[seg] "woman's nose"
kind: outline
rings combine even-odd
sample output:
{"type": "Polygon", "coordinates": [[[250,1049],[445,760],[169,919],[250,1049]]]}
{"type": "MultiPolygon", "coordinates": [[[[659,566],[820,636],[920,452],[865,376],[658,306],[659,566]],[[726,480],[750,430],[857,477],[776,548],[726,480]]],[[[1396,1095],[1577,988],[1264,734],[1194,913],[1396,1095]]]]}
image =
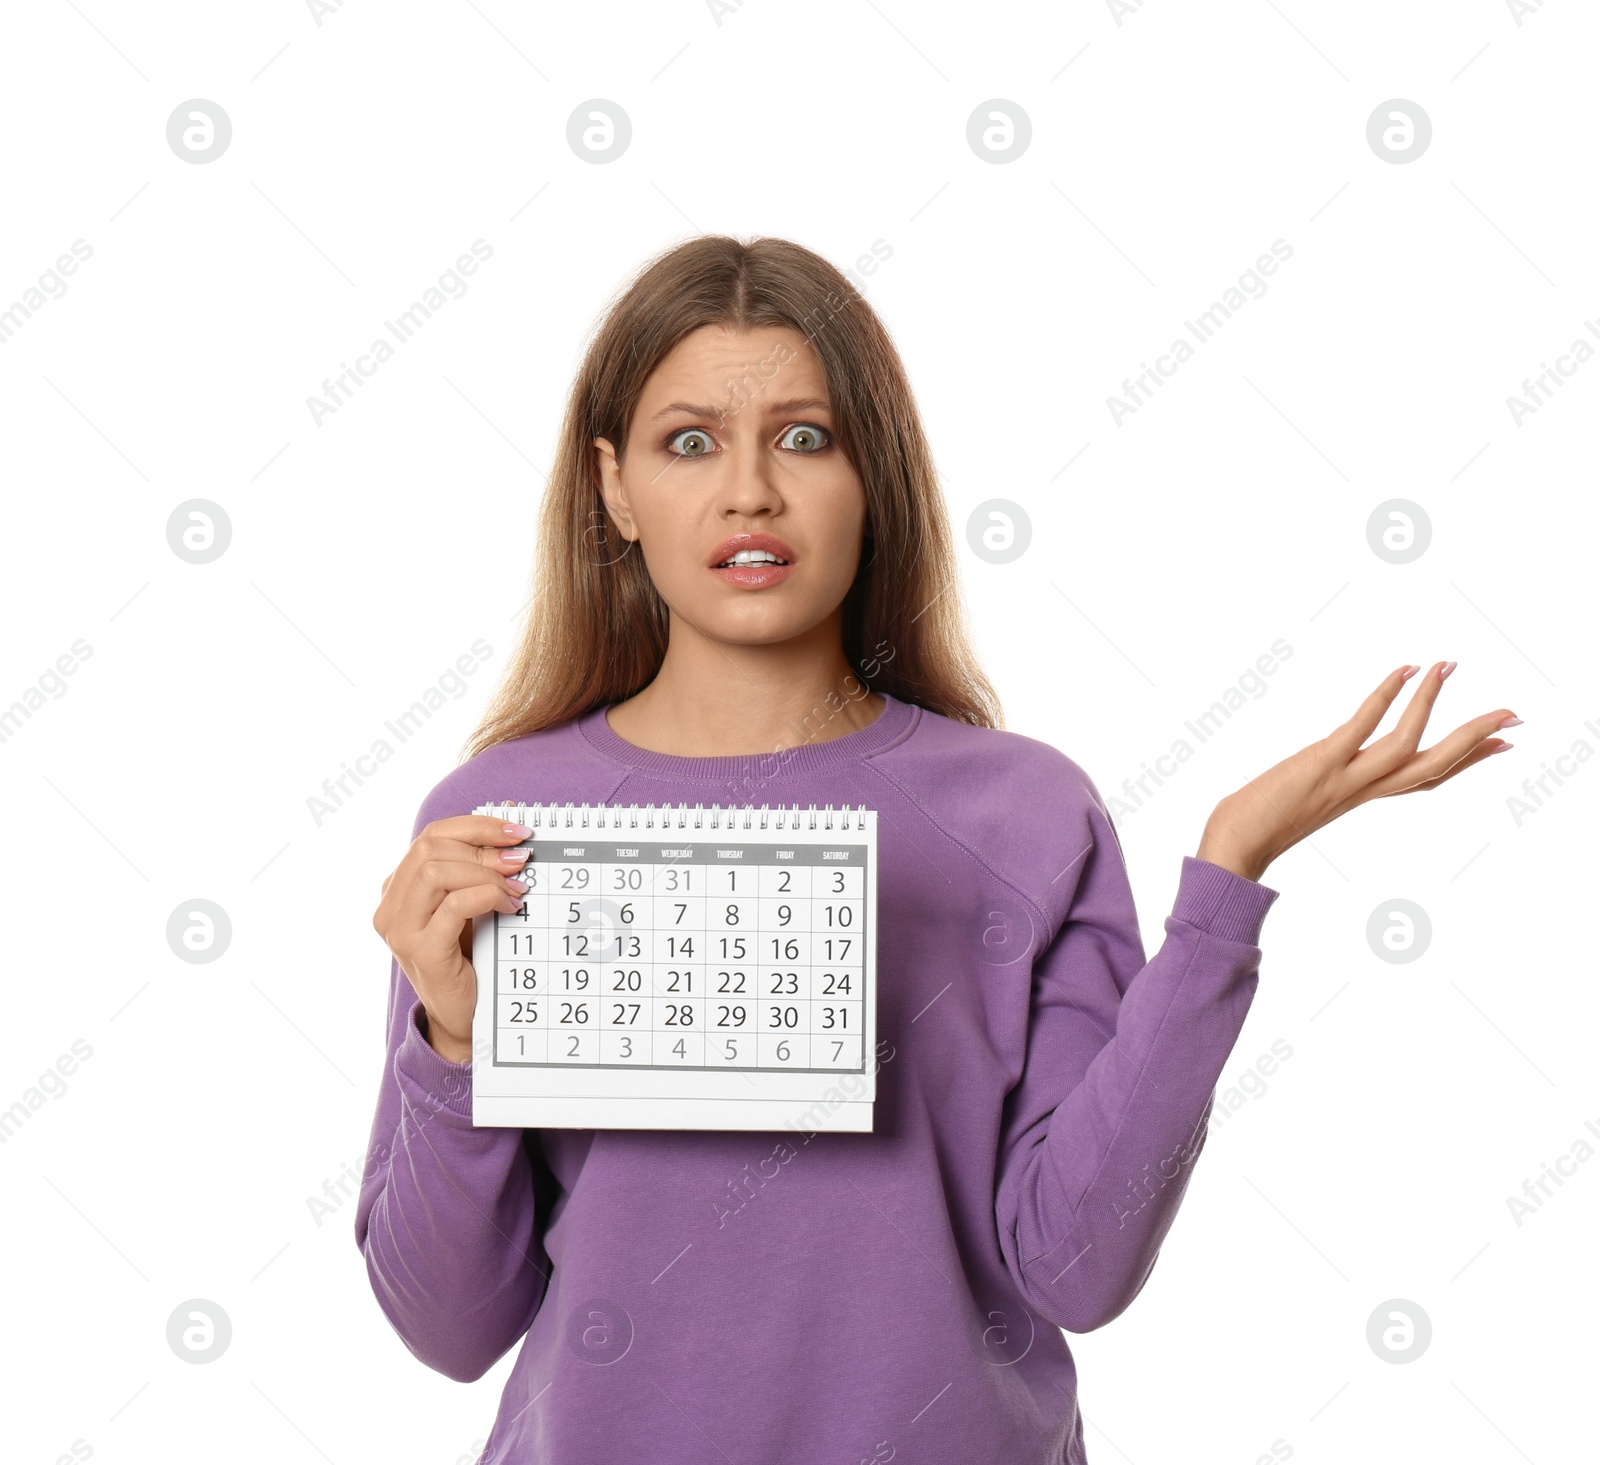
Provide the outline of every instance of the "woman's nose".
{"type": "Polygon", "coordinates": [[[728,470],[721,485],[722,494],[730,506],[745,507],[753,505],[767,505],[777,501],[778,494],[772,466],[757,449],[735,450],[729,452],[728,470]]]}

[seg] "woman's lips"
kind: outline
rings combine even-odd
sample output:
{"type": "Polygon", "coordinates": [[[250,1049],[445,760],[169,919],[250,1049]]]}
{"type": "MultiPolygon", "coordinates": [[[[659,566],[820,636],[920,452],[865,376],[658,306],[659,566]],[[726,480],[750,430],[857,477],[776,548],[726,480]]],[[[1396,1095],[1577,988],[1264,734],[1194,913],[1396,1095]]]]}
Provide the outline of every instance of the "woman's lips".
{"type": "Polygon", "coordinates": [[[780,583],[790,575],[795,568],[793,551],[786,543],[772,535],[758,532],[732,535],[712,550],[709,569],[728,584],[751,589],[765,588],[780,583]],[[769,553],[788,562],[783,564],[767,562],[727,565],[721,563],[745,551],[769,553]]]}
{"type": "Polygon", "coordinates": [[[712,567],[711,572],[729,584],[751,589],[763,588],[780,583],[794,572],[794,564],[764,563],[712,567]]]}

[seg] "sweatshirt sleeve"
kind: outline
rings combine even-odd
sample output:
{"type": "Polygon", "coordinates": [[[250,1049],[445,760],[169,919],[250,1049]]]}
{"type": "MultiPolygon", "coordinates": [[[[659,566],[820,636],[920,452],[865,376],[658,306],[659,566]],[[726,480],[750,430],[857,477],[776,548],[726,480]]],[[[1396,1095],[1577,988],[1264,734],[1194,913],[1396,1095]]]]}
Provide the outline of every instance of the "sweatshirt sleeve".
{"type": "Polygon", "coordinates": [[[1251,1005],[1258,981],[1260,927],[1278,892],[1211,863],[1186,856],[1163,945],[1147,963],[1116,829],[1098,805],[1088,817],[1091,845],[1066,918],[1048,949],[1034,962],[1025,1068],[1005,1103],[996,1192],[998,1232],[1007,1267],[1031,1307],[1061,1328],[1081,1334],[1103,1326],[1124,1312],[1148,1280],[1205,1141],[1214,1090],[1251,1005]]]}
{"type": "Polygon", "coordinates": [[[528,1329],[544,1296],[549,1269],[540,1238],[533,1172],[523,1129],[472,1126],[471,1062],[451,1063],[435,1051],[424,1037],[422,1005],[397,961],[391,959],[387,1052],[355,1218],[355,1232],[378,1303],[410,1351],[429,1367],[463,1383],[481,1377],[528,1329]]]}

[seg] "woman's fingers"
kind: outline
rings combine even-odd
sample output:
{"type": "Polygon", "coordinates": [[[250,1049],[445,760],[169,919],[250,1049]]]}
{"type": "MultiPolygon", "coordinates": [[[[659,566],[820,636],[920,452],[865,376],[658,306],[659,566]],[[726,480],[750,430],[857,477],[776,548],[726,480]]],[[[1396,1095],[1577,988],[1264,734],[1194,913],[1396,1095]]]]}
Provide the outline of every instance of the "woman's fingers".
{"type": "Polygon", "coordinates": [[[441,975],[458,970],[464,958],[470,958],[470,949],[462,945],[461,934],[469,929],[472,918],[497,910],[509,910],[521,903],[518,898],[505,892],[497,882],[457,886],[444,895],[421,928],[404,945],[404,954],[409,970],[441,975]]]}
{"type": "Polygon", "coordinates": [[[391,945],[407,945],[415,942],[442,909],[450,908],[448,897],[457,892],[487,890],[494,897],[473,910],[472,915],[495,909],[497,905],[508,911],[520,904],[521,898],[505,884],[515,873],[509,869],[503,875],[470,860],[439,858],[424,860],[416,866],[397,908],[391,936],[391,945]]]}
{"type": "Polygon", "coordinates": [[[396,871],[396,878],[403,883],[423,862],[451,860],[475,865],[501,873],[514,873],[526,859],[525,854],[512,852],[531,832],[525,826],[513,825],[491,817],[468,815],[434,821],[425,826],[406,851],[396,871]]]}
{"type": "Polygon", "coordinates": [[[1505,740],[1490,737],[1511,715],[1506,708],[1481,715],[1460,726],[1430,748],[1412,753],[1397,764],[1384,757],[1366,760],[1379,750],[1377,746],[1358,756],[1350,770],[1359,780],[1358,802],[1419,788],[1430,788],[1495,751],[1505,740]]]}
{"type": "Polygon", "coordinates": [[[1436,663],[1423,678],[1393,731],[1364,749],[1361,745],[1381,720],[1405,680],[1406,667],[1397,669],[1363,702],[1353,717],[1322,741],[1300,750],[1221,802],[1209,820],[1201,845],[1232,861],[1229,867],[1258,879],[1273,859],[1304,837],[1361,803],[1391,794],[1431,788],[1510,745],[1491,734],[1514,719],[1506,708],[1484,714],[1454,730],[1431,748],[1417,750],[1449,663],[1436,663]]]}
{"type": "Polygon", "coordinates": [[[433,821],[424,827],[418,838],[435,837],[477,847],[516,845],[533,832],[527,827],[490,816],[462,815],[433,821]]]}
{"type": "Polygon", "coordinates": [[[1355,755],[1354,765],[1366,764],[1364,772],[1357,766],[1354,771],[1362,774],[1362,782],[1368,782],[1399,767],[1416,752],[1442,683],[1439,673],[1449,664],[1441,662],[1434,664],[1423,673],[1409,702],[1391,731],[1355,755]]]}
{"type": "Polygon", "coordinates": [[[526,857],[519,852],[512,860],[503,859],[505,847],[523,836],[505,830],[502,822],[474,815],[432,823],[414,840],[386,885],[372,924],[397,954],[423,930],[435,915],[445,894],[469,885],[489,884],[511,900],[515,893],[507,890],[503,881],[519,876],[526,857]],[[485,838],[504,842],[499,845],[471,842],[485,838]],[[453,825],[455,832],[440,832],[453,825]]]}
{"type": "Polygon", "coordinates": [[[1417,751],[1446,674],[1454,668],[1454,663],[1440,662],[1432,665],[1419,678],[1415,690],[1392,731],[1374,745],[1372,752],[1381,750],[1391,767],[1398,766],[1417,751]]]}
{"type": "Polygon", "coordinates": [[[1340,750],[1347,761],[1353,757],[1380,722],[1397,695],[1406,678],[1407,667],[1400,667],[1389,674],[1361,704],[1349,720],[1335,729],[1326,741],[1330,745],[1340,750]]]}
{"type": "MultiPolygon", "coordinates": [[[[1438,661],[1426,670],[1393,730],[1370,745],[1354,752],[1348,772],[1359,801],[1369,795],[1365,790],[1392,773],[1402,772],[1410,778],[1421,740],[1444,679],[1456,664],[1438,661]]],[[[1469,723],[1429,751],[1444,750],[1438,756],[1453,752],[1451,763],[1463,756],[1485,733],[1481,733],[1464,747],[1460,745],[1469,723]]],[[[1442,773],[1449,765],[1439,766],[1436,758],[1427,765],[1429,777],[1442,773]]],[[[1413,777],[1407,787],[1418,781],[1413,777]]]]}
{"type": "Polygon", "coordinates": [[[1381,797],[1404,792],[1429,790],[1505,748],[1513,745],[1499,739],[1495,739],[1477,747],[1439,774],[1412,785],[1383,790],[1374,796],[1381,797]]]}
{"type": "Polygon", "coordinates": [[[391,950],[427,1012],[430,1042],[447,1057],[470,1036],[475,987],[470,936],[474,918],[495,911],[514,912],[522,904],[523,894],[508,885],[525,864],[525,851],[505,859],[506,852],[533,833],[528,827],[490,816],[464,815],[430,822],[416,837],[385,884],[372,924],[391,950]]]}
{"type": "Polygon", "coordinates": [[[424,827],[408,852],[408,857],[416,860],[443,859],[469,860],[502,873],[517,869],[526,857],[520,854],[511,859],[504,858],[531,833],[525,826],[513,825],[491,817],[468,815],[434,821],[424,827]]]}

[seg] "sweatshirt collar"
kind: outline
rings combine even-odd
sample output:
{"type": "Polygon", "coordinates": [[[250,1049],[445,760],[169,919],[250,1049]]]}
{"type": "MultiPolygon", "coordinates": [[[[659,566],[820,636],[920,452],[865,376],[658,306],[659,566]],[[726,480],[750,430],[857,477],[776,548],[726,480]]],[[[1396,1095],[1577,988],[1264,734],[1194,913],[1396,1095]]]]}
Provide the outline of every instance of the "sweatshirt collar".
{"type": "Polygon", "coordinates": [[[627,741],[612,729],[605,714],[614,703],[603,704],[573,721],[574,730],[592,750],[609,759],[661,777],[721,780],[738,778],[762,780],[838,768],[885,749],[902,739],[914,727],[922,708],[881,691],[885,706],[871,724],[842,735],[819,740],[816,734],[826,730],[828,722],[817,718],[816,729],[809,738],[787,748],[761,753],[695,757],[654,752],[627,741]]]}

